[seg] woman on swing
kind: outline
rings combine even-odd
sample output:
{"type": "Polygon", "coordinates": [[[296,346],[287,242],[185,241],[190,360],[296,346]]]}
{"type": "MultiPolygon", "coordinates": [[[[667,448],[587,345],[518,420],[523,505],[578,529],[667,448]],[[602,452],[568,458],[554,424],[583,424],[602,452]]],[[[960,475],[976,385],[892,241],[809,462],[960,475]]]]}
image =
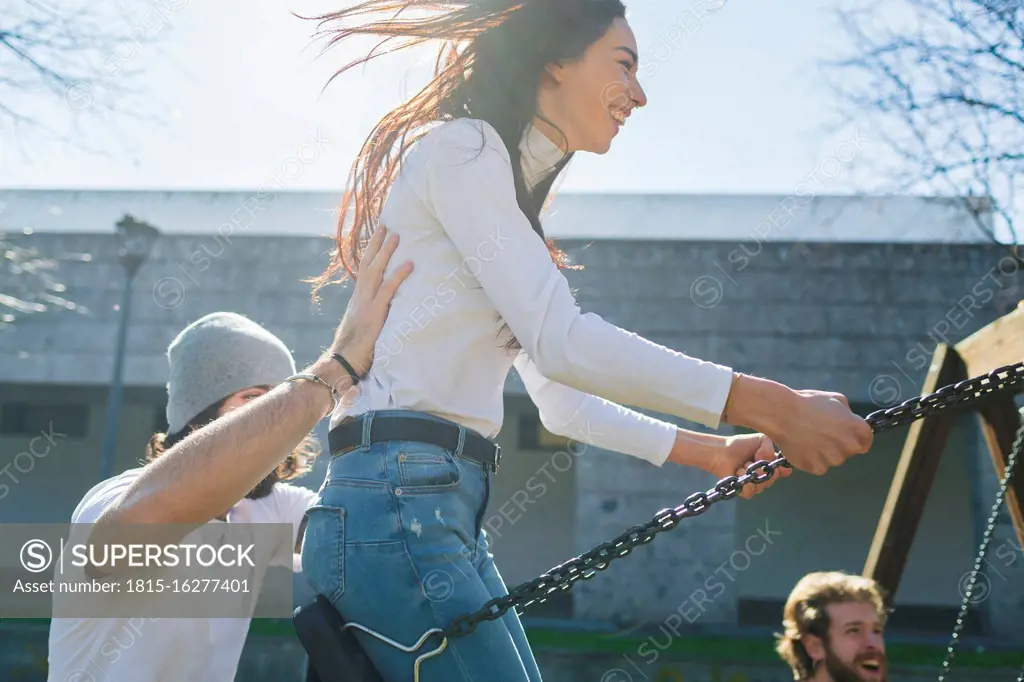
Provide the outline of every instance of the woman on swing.
{"type": "MultiPolygon", "coordinates": [[[[539,215],[559,174],[576,151],[604,154],[634,109],[648,104],[637,78],[638,48],[620,0],[466,0],[441,4],[415,0],[371,0],[317,19],[337,24],[331,43],[358,34],[407,39],[405,46],[436,40],[448,44],[431,84],[379,121],[356,160],[340,212],[336,252],[317,289],[337,274],[356,276],[361,248],[376,228],[401,238],[393,263],[415,260],[415,269],[396,296],[368,375],[356,367],[358,395],[340,405],[330,419],[332,461],[316,504],[309,510],[302,561],[310,586],[329,599],[347,622],[365,626],[405,646],[508,591],[493,562],[481,524],[497,462],[493,440],[502,425],[504,383],[515,365],[548,431],[663,466],[668,462],[697,467],[721,477],[739,474],[757,459],[772,459],[776,443],[794,467],[818,475],[871,447],[872,431],[839,393],[797,390],[670,350],[579,310],[560,268],[562,257],[545,239],[539,215]],[[687,431],[620,406],[648,409],[715,428],[725,421],[759,433],[727,438],[687,431]],[[455,584],[444,590],[430,583],[450,577],[455,584]],[[379,11],[389,18],[351,22],[379,11]]],[[[425,682],[535,682],[542,679],[518,617],[512,609],[500,619],[481,623],[471,634],[450,639],[442,653],[423,662],[419,678],[425,682]]],[[[432,638],[411,655],[357,630],[357,638],[387,682],[413,680],[413,660],[440,644],[432,638]]]]}

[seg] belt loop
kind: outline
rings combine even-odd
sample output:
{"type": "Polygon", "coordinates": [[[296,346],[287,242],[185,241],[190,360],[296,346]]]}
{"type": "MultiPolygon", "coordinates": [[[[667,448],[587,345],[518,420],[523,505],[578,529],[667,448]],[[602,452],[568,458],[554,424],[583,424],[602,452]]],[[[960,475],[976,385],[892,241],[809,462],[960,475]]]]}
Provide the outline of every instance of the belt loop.
{"type": "Polygon", "coordinates": [[[374,412],[370,411],[363,416],[362,433],[362,441],[359,448],[363,451],[369,451],[371,444],[371,435],[374,412]]]}
{"type": "Polygon", "coordinates": [[[456,450],[453,454],[457,459],[461,458],[464,448],[466,436],[466,430],[463,426],[459,425],[458,429],[459,435],[456,450]]]}

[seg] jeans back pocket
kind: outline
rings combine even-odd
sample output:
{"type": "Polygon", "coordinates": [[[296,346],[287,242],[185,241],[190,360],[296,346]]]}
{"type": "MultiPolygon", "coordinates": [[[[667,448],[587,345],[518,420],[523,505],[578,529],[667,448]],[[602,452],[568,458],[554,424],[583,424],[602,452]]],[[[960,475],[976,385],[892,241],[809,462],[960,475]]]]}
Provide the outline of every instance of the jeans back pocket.
{"type": "Polygon", "coordinates": [[[306,514],[307,519],[301,553],[302,559],[302,573],[313,590],[326,597],[336,606],[345,589],[345,508],[322,505],[314,505],[307,509],[306,514]]]}
{"type": "Polygon", "coordinates": [[[442,447],[430,444],[408,441],[400,444],[398,458],[399,479],[403,493],[416,493],[439,492],[457,488],[461,478],[461,471],[454,455],[448,450],[442,447]]]}

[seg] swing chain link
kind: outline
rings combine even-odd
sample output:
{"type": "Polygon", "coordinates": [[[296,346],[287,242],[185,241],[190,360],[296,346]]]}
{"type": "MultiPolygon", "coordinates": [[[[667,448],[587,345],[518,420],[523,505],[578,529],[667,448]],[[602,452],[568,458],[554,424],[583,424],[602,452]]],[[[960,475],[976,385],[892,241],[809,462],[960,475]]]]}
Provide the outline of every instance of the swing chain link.
{"type": "MultiPolygon", "coordinates": [[[[498,619],[511,609],[518,608],[519,612],[535,603],[543,602],[553,593],[570,589],[578,580],[589,580],[599,571],[605,570],[613,560],[629,555],[634,548],[651,542],[657,534],[674,528],[681,520],[702,514],[719,501],[735,498],[747,484],[768,482],[779,467],[793,468],[776,447],[777,457],[771,461],[759,460],[748,467],[745,475],[724,477],[708,490],[690,495],[680,506],[659,511],[651,521],[628,529],[613,540],[604,543],[510,590],[508,595],[490,600],[478,610],[458,617],[438,636],[442,638],[469,635],[480,623],[498,619]]],[[[943,387],[934,393],[909,399],[898,405],[869,414],[865,419],[876,433],[939,414],[1008,389],[1024,385],[1024,362],[995,369],[990,373],[943,387]]]]}
{"type": "MultiPolygon", "coordinates": [[[[1024,409],[1020,410],[1021,424],[1010,454],[1007,459],[1004,474],[991,511],[973,567],[969,574],[969,580],[962,594],[962,602],[939,677],[937,682],[944,682],[960,640],[960,634],[965,622],[967,612],[970,606],[983,600],[990,596],[988,592],[983,593],[975,602],[973,599],[975,586],[981,572],[989,544],[994,536],[996,526],[1008,485],[1014,473],[1016,464],[1024,449],[1024,409]]],[[[1024,668],[1023,666],[1016,682],[1024,680],[1024,668]]]]}

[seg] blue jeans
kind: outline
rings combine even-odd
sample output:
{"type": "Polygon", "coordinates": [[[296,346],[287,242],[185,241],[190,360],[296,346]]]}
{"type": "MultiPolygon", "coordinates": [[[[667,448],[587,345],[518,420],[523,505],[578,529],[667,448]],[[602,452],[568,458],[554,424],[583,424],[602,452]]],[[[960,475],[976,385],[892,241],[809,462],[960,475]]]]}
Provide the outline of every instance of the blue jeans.
{"type": "MultiPolygon", "coordinates": [[[[489,494],[491,471],[459,454],[435,445],[408,441],[392,441],[368,444],[365,436],[362,446],[333,457],[317,500],[309,510],[302,553],[303,572],[312,588],[330,600],[346,622],[359,624],[410,648],[429,630],[447,628],[458,616],[479,610],[487,601],[509,593],[490,555],[486,535],[480,527],[489,494]]],[[[540,682],[541,677],[518,616],[512,608],[501,618],[480,623],[472,633],[448,639],[445,651],[421,662],[420,682],[540,682]]],[[[441,641],[433,634],[415,653],[406,653],[355,628],[356,637],[386,682],[412,682],[415,658],[438,647],[441,641]]],[[[423,413],[386,411],[374,415],[393,414],[444,421],[423,413]]]]}

